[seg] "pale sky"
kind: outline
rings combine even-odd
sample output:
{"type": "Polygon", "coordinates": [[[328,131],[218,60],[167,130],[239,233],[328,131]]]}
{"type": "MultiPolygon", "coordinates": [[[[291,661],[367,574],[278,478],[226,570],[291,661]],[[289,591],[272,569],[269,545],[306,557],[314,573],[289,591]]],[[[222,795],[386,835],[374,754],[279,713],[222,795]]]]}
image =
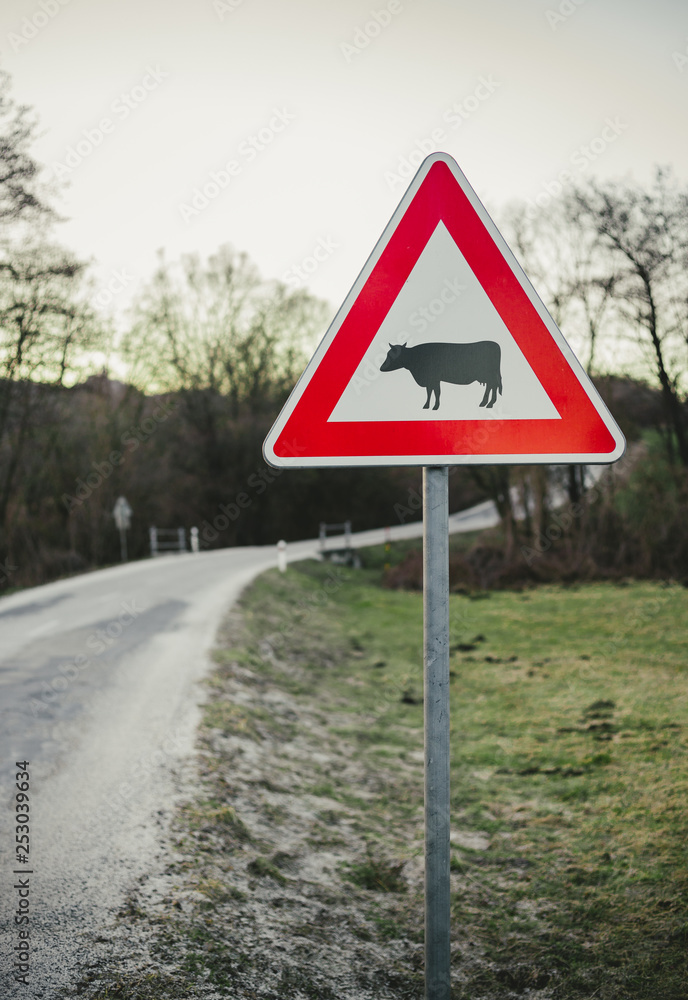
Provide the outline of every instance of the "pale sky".
{"type": "Polygon", "coordinates": [[[650,178],[654,164],[671,165],[681,181],[688,182],[688,7],[684,0],[378,0],[281,0],[3,0],[0,10],[0,64],[12,74],[14,99],[35,107],[43,132],[33,151],[50,173],[67,178],[57,209],[70,220],[56,229],[60,241],[95,264],[96,289],[116,288],[110,307],[122,314],[134,289],[152,273],[159,247],[172,259],[192,250],[207,256],[225,242],[249,254],[265,277],[299,282],[298,267],[311,291],[339,307],[396,206],[425,150],[450,152],[495,217],[510,199],[544,198],[560,175],[650,178]],[[204,205],[193,192],[206,186],[211,195],[204,205]]]}

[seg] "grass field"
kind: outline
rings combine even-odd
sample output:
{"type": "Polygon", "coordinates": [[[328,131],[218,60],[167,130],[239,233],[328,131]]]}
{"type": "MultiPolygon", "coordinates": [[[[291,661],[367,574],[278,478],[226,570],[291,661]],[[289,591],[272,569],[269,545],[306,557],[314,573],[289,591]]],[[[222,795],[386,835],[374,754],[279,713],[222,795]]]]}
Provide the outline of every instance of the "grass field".
{"type": "MultiPolygon", "coordinates": [[[[453,1000],[509,997],[682,1000],[688,995],[688,634],[688,592],[678,585],[592,585],[451,597],[453,1000]]],[[[150,952],[190,988],[200,974],[226,997],[422,997],[422,602],[419,594],[381,589],[378,569],[350,570],[308,562],[262,576],[248,591],[222,637],[204,723],[204,788],[179,818],[175,873],[180,894],[192,888],[196,902],[180,922],[173,911],[160,922],[166,941],[150,952]],[[355,982],[345,970],[364,961],[365,973],[355,982]],[[236,929],[247,925],[253,945],[236,929]],[[233,947],[222,946],[230,927],[233,947]]],[[[174,991],[155,992],[155,971],[150,971],[151,992],[90,992],[91,996],[177,996],[174,991]]]]}

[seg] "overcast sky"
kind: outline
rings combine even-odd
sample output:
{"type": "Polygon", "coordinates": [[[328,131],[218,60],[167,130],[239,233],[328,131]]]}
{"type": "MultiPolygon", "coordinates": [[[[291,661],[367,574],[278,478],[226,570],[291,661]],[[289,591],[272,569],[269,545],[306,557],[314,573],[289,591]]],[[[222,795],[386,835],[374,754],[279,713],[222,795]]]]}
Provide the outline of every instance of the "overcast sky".
{"type": "Polygon", "coordinates": [[[14,98],[35,107],[43,132],[33,152],[65,184],[58,208],[70,220],[58,229],[60,241],[95,262],[97,287],[105,290],[116,272],[121,278],[112,306],[122,311],[133,289],[152,272],[159,247],[172,259],[189,250],[208,255],[226,241],[253,257],[263,275],[296,282],[306,260],[306,287],[339,306],[396,206],[424,149],[450,152],[493,214],[512,198],[544,200],[561,175],[650,178],[654,164],[671,164],[681,181],[688,181],[688,5],[682,0],[379,0],[84,0],[3,0],[0,10],[0,64],[12,74],[14,98]]]}

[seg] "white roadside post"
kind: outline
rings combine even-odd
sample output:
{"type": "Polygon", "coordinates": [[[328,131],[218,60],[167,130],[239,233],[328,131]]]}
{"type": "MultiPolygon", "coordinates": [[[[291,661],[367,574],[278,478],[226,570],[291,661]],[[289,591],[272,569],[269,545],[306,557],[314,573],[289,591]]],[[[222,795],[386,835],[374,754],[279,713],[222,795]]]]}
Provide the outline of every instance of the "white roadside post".
{"type": "Polygon", "coordinates": [[[281,572],[285,572],[287,567],[286,551],[287,547],[286,541],[280,540],[277,544],[277,552],[278,570],[281,572]]]}
{"type": "Polygon", "coordinates": [[[425,794],[425,952],[426,1000],[450,1000],[450,760],[448,521],[448,467],[425,467],[423,471],[423,541],[424,669],[425,794]]]}

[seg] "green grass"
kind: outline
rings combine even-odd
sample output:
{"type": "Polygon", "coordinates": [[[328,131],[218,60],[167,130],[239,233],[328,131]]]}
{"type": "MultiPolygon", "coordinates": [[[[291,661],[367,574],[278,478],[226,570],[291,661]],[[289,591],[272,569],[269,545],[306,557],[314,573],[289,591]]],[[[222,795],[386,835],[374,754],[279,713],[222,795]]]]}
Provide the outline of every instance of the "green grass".
{"type": "MultiPolygon", "coordinates": [[[[452,866],[458,877],[452,899],[455,939],[471,939],[479,958],[457,959],[458,996],[509,996],[511,991],[546,985],[557,998],[685,997],[688,927],[688,759],[686,739],[688,696],[688,595],[682,587],[645,583],[622,586],[545,587],[524,593],[497,592],[481,603],[454,596],[451,602],[452,829],[484,836],[487,850],[456,846],[452,866]]],[[[333,729],[369,761],[417,759],[422,743],[422,608],[419,594],[382,591],[373,572],[342,570],[323,607],[312,602],[322,591],[331,570],[306,563],[284,575],[266,574],[248,592],[243,603],[255,638],[268,635],[276,657],[296,666],[288,684],[337,716],[333,729]]],[[[400,824],[417,823],[422,792],[420,764],[415,774],[362,805],[372,832],[393,815],[400,824]]],[[[351,801],[351,791],[329,779],[320,791],[342,802],[351,801]]],[[[355,873],[365,883],[371,865],[363,861],[355,873]]],[[[280,672],[266,667],[275,684],[280,672]]]]}
{"type": "Polygon", "coordinates": [[[407,887],[401,873],[403,866],[403,862],[392,862],[383,858],[375,858],[369,853],[368,857],[360,862],[343,866],[342,874],[345,879],[363,888],[383,892],[405,892],[407,887]]]}

